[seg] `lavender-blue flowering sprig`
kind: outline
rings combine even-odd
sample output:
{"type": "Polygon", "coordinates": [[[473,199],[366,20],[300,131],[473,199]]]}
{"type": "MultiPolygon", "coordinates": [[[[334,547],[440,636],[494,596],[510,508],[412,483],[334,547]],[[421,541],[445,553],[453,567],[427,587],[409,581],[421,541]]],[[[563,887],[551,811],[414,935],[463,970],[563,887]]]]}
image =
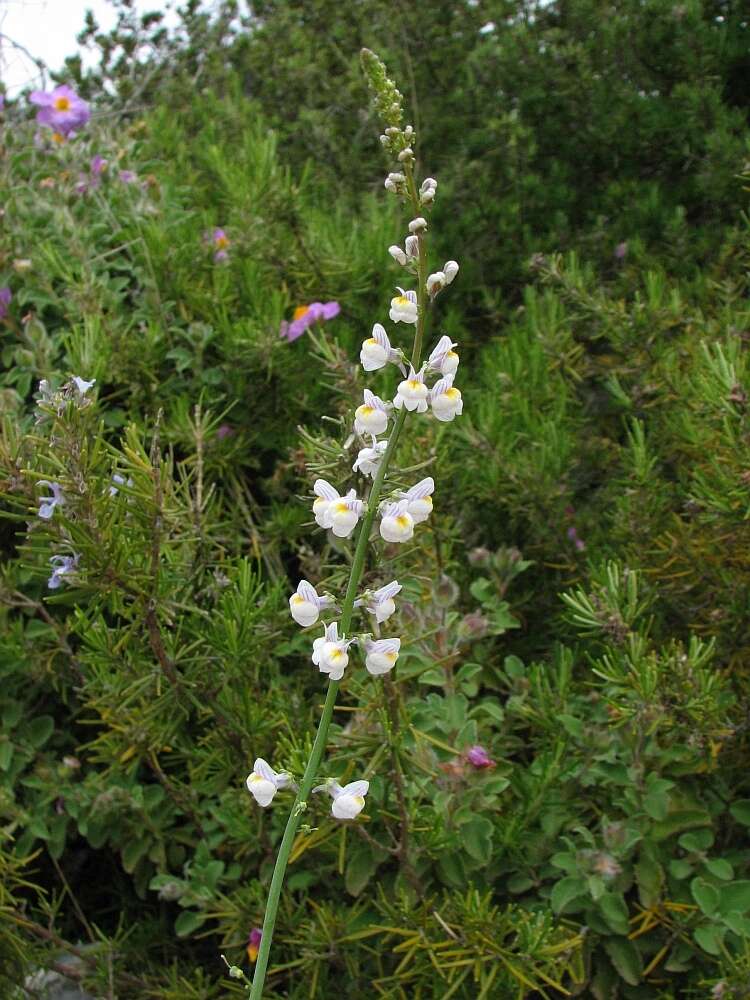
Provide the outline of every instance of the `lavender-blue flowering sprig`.
{"type": "Polygon", "coordinates": [[[59,555],[52,556],[49,561],[53,568],[52,573],[48,580],[48,589],[58,589],[63,582],[71,582],[65,578],[71,576],[76,572],[80,556],[78,553],[71,556],[59,555]]]}
{"type": "Polygon", "coordinates": [[[39,505],[38,516],[44,520],[50,520],[53,516],[56,507],[64,504],[65,498],[61,486],[57,483],[46,480],[41,480],[37,482],[37,486],[47,486],[52,492],[51,496],[39,498],[39,505]]]}

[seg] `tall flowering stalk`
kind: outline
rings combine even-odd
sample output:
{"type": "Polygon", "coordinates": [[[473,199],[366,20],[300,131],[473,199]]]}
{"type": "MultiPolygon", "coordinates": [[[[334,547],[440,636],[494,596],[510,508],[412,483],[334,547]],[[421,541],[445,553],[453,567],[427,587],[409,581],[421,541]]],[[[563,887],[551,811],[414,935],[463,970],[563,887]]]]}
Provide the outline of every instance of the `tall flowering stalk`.
{"type": "MultiPolygon", "coordinates": [[[[349,664],[351,647],[358,644],[367,669],[374,677],[389,673],[397,661],[402,641],[396,637],[374,638],[368,633],[356,638],[350,635],[355,608],[374,617],[378,625],[393,614],[400,586],[396,580],[358,597],[368,544],[376,517],[380,517],[379,534],[386,542],[397,543],[411,540],[416,525],[427,519],[432,509],[433,480],[429,478],[380,500],[384,485],[405,421],[427,413],[446,423],[462,411],[461,393],[452,385],[459,359],[449,338],[442,336],[424,364],[422,360],[428,310],[437,295],[457,276],[458,264],[449,260],[440,271],[429,273],[427,247],[428,222],[424,216],[435,200],[436,180],[427,177],[418,188],[414,173],[413,126],[402,127],[402,98],[378,57],[365,48],[360,56],[384,129],[380,143],[399,165],[385,179],[385,188],[399,197],[412,213],[404,246],[389,247],[391,257],[416,279],[416,291],[399,287],[390,304],[389,317],[394,324],[415,327],[410,355],[392,344],[382,324],[375,323],[372,336],[363,342],[360,358],[366,373],[395,364],[403,373],[392,402],[382,400],[367,388],[352,425],[364,445],[353,467],[373,479],[365,501],[352,490],[342,495],[336,487],[322,479],[315,481],[313,511],[317,524],[346,539],[360,526],[348,583],[337,620],[327,624],[313,642],[312,661],[330,681],[313,748],[298,787],[285,772],[276,773],[266,761],[258,759],[246,785],[260,806],[268,806],[277,792],[291,787],[297,793],[280,845],[270,887],[250,995],[252,1000],[261,1000],[283,881],[296,834],[312,792],[325,791],[331,796],[333,817],[348,822],[361,812],[370,783],[359,779],[342,787],[332,778],[314,788],[326,747],[329,728],[341,680],[349,664]],[[387,441],[378,442],[377,436],[387,432],[387,441]]],[[[319,595],[312,583],[303,580],[289,600],[293,619],[304,628],[316,625],[321,614],[339,610],[332,595],[319,595]]],[[[231,974],[244,975],[234,967],[231,974]]]]}

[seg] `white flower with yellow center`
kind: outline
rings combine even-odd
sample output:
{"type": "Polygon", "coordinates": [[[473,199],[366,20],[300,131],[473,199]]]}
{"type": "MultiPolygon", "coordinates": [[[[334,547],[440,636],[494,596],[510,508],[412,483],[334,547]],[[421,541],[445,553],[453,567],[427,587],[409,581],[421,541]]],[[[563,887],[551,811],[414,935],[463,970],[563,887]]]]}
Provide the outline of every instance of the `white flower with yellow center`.
{"type": "Polygon", "coordinates": [[[328,595],[319,596],[313,586],[306,579],[299,582],[297,590],[289,599],[289,604],[292,617],[299,625],[306,627],[315,624],[318,620],[320,611],[334,605],[333,598],[328,595]]]}
{"type": "Polygon", "coordinates": [[[353,471],[359,471],[364,475],[374,477],[377,473],[380,463],[387,448],[388,441],[378,442],[372,437],[372,447],[367,447],[360,450],[353,466],[353,471]]]}
{"type": "Polygon", "coordinates": [[[328,674],[330,680],[338,681],[342,678],[348,662],[348,648],[354,640],[338,639],[338,624],[334,622],[327,626],[323,636],[315,639],[313,645],[312,661],[318,667],[321,672],[328,674]]]}
{"type": "Polygon", "coordinates": [[[415,325],[418,321],[418,303],[416,291],[406,291],[397,285],[400,295],[392,298],[389,313],[390,318],[394,323],[402,322],[415,325]]]}
{"type": "Polygon", "coordinates": [[[364,597],[354,602],[354,607],[364,606],[369,613],[375,615],[376,620],[379,624],[387,620],[395,611],[395,603],[393,599],[403,588],[397,581],[393,581],[373,592],[367,592],[364,597]]]}
{"type": "Polygon", "coordinates": [[[366,668],[371,675],[377,676],[387,673],[393,669],[398,658],[401,642],[400,638],[386,638],[374,640],[365,637],[364,646],[366,655],[365,664],[366,668]]]}
{"type": "Polygon", "coordinates": [[[288,787],[291,783],[291,776],[284,772],[276,773],[265,760],[260,758],[255,761],[253,770],[246,780],[246,786],[260,806],[265,807],[269,805],[278,790],[288,787]]]}
{"type": "Polygon", "coordinates": [[[433,387],[430,393],[430,401],[434,417],[443,422],[449,422],[462,413],[463,403],[460,390],[453,387],[453,375],[449,374],[439,380],[433,387]]]}
{"type": "Polygon", "coordinates": [[[402,355],[400,351],[392,348],[384,327],[380,323],[375,323],[372,330],[372,336],[363,342],[360,353],[360,361],[365,371],[374,371],[382,368],[389,363],[400,364],[402,355]]]}
{"type": "Polygon", "coordinates": [[[317,497],[313,504],[313,511],[316,522],[320,527],[331,529],[334,535],[344,538],[348,537],[356,525],[364,510],[364,503],[356,497],[356,492],[352,489],[343,498],[326,480],[318,479],[312,488],[317,497]]]}
{"type": "Polygon", "coordinates": [[[425,412],[428,408],[428,401],[429,391],[424,382],[424,369],[415,374],[413,367],[410,366],[409,376],[399,384],[393,404],[398,410],[404,407],[409,411],[425,412]]]}
{"type": "Polygon", "coordinates": [[[432,495],[434,491],[434,481],[431,477],[427,477],[405,492],[398,490],[396,494],[399,500],[407,504],[406,509],[412,518],[415,525],[426,521],[432,512],[433,508],[432,495]]]}
{"type": "Polygon", "coordinates": [[[325,791],[332,796],[332,813],[335,818],[342,820],[352,820],[361,812],[365,804],[365,797],[369,788],[369,783],[366,779],[351,782],[342,787],[338,782],[330,780],[323,785],[316,787],[313,792],[325,791]]]}
{"type": "Polygon", "coordinates": [[[325,528],[330,527],[330,523],[328,519],[328,510],[332,502],[340,499],[340,494],[326,480],[318,479],[313,486],[313,491],[316,495],[316,499],[313,503],[312,509],[317,524],[321,527],[325,528]]]}
{"type": "Polygon", "coordinates": [[[364,403],[355,409],[354,431],[362,436],[382,434],[386,429],[388,421],[388,405],[368,389],[364,389],[364,403]]]}
{"type": "Polygon", "coordinates": [[[386,506],[380,524],[380,535],[385,541],[397,543],[407,542],[413,537],[414,529],[414,521],[407,509],[409,501],[403,501],[391,503],[386,506]]]}
{"type": "Polygon", "coordinates": [[[452,349],[457,345],[451,341],[449,337],[444,335],[439,340],[437,344],[429,356],[426,366],[426,370],[438,372],[442,375],[446,376],[455,374],[459,364],[459,355],[452,349]]]}

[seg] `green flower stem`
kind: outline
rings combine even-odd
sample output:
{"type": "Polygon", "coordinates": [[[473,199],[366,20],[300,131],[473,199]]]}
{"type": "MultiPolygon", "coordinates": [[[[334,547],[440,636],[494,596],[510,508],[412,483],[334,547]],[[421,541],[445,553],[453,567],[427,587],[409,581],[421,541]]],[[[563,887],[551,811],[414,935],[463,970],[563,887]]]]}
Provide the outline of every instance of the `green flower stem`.
{"type": "MultiPolygon", "coordinates": [[[[340,682],[330,681],[323,710],[311,753],[281,841],[271,881],[250,995],[250,1000],[262,1000],[262,996],[280,897],[288,861],[297,831],[322,760],[340,682]]],[[[384,455],[374,479],[368,499],[368,508],[362,523],[354,555],[340,620],[341,636],[346,636],[351,626],[355,599],[364,569],[367,546],[385,477],[408,412],[404,406],[399,412],[392,429],[384,455]]],[[[419,238],[418,283],[418,319],[412,353],[412,366],[418,371],[422,347],[426,315],[426,242],[423,233],[419,238]]],[[[411,169],[407,173],[413,210],[418,211],[419,204],[411,169]]]]}
{"type": "MultiPolygon", "coordinates": [[[[340,683],[331,680],[310,757],[281,841],[271,881],[262,930],[262,937],[257,957],[250,1000],[261,1000],[280,896],[290,853],[314,781],[317,775],[327,741],[328,732],[340,683]]],[[[374,480],[368,499],[368,509],[362,523],[354,556],[340,621],[342,637],[348,634],[353,614],[354,603],[364,568],[368,540],[377,508],[380,494],[390,460],[396,447],[407,412],[404,407],[398,414],[389,439],[387,448],[374,480]]]]}

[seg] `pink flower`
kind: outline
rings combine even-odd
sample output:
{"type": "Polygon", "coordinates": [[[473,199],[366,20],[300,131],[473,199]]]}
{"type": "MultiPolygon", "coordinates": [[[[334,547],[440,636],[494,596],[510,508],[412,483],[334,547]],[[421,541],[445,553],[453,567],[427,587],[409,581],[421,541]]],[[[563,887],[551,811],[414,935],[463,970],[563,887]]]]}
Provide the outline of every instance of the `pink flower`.
{"type": "Polygon", "coordinates": [[[256,961],[262,937],[262,930],[256,927],[251,930],[247,944],[247,951],[249,960],[254,963],[256,961]]]}
{"type": "Polygon", "coordinates": [[[101,156],[97,154],[92,159],[90,163],[90,171],[93,176],[98,177],[102,174],[108,165],[108,161],[101,156]]]}
{"type": "Polygon", "coordinates": [[[123,170],[119,172],[119,179],[122,183],[127,184],[134,183],[137,178],[135,172],[128,170],[123,170]]]}
{"type": "Polygon", "coordinates": [[[231,425],[224,423],[217,428],[216,436],[218,440],[223,440],[228,437],[233,436],[235,432],[231,425]]]}
{"type": "Polygon", "coordinates": [[[471,765],[477,769],[491,768],[495,766],[495,761],[491,759],[484,748],[480,745],[474,745],[466,753],[466,759],[471,765]]]}
{"type": "Polygon", "coordinates": [[[314,302],[307,306],[296,307],[291,323],[282,322],[279,335],[291,342],[299,338],[313,323],[331,319],[340,314],[340,304],[334,300],[326,303],[314,302]]]}
{"type": "Polygon", "coordinates": [[[39,107],[36,117],[38,123],[49,127],[65,138],[89,121],[90,115],[89,105],[83,100],[68,85],[60,85],[51,92],[35,91],[30,94],[30,101],[39,107]]]}

